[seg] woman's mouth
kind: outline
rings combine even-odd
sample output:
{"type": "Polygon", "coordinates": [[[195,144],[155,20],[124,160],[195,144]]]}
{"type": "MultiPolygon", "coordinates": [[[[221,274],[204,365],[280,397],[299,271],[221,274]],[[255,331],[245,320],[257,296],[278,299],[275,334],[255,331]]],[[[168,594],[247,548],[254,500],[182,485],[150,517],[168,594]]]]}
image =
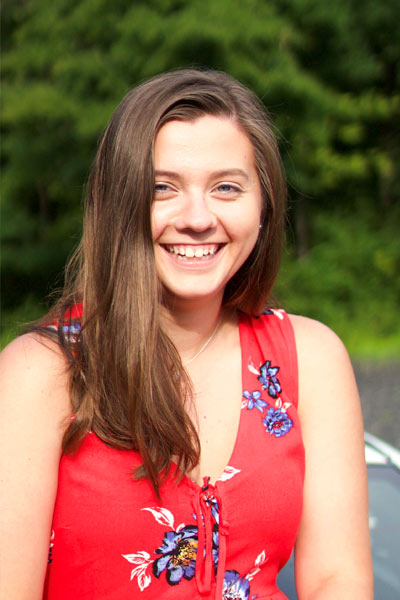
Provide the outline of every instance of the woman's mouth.
{"type": "Polygon", "coordinates": [[[215,256],[222,246],[222,244],[204,244],[200,245],[178,244],[162,244],[162,247],[177,258],[184,261],[187,260],[199,260],[204,261],[209,260],[215,256]]]}

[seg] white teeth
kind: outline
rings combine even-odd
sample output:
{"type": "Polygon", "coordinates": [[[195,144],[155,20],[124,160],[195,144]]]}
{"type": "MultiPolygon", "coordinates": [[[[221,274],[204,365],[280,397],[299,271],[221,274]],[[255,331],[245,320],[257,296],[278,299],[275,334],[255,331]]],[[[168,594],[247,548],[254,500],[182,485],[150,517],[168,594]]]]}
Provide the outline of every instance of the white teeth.
{"type": "Polygon", "coordinates": [[[198,258],[200,259],[209,256],[210,258],[215,255],[219,248],[218,244],[211,244],[203,246],[190,246],[168,245],[165,246],[168,251],[176,256],[190,258],[198,258]]]}

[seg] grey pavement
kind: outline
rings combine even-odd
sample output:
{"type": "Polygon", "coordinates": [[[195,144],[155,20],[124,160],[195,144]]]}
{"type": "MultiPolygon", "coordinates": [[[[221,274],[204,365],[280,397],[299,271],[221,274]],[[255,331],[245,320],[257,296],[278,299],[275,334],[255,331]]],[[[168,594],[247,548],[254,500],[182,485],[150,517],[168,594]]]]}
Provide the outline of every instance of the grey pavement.
{"type": "Polygon", "coordinates": [[[385,364],[361,363],[353,361],[353,365],[361,398],[365,430],[379,437],[400,449],[400,362],[396,362],[385,364]]]}

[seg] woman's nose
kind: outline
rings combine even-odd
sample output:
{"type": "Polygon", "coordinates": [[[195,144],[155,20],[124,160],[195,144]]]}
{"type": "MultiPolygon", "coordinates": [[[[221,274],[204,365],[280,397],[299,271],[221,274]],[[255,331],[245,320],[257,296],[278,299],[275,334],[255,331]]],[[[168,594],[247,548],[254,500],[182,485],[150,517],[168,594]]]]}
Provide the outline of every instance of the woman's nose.
{"type": "Polygon", "coordinates": [[[217,220],[215,214],[210,209],[209,202],[205,194],[198,192],[187,194],[183,202],[180,210],[175,221],[175,226],[179,229],[192,229],[193,231],[200,232],[210,229],[216,226],[217,220]]]}

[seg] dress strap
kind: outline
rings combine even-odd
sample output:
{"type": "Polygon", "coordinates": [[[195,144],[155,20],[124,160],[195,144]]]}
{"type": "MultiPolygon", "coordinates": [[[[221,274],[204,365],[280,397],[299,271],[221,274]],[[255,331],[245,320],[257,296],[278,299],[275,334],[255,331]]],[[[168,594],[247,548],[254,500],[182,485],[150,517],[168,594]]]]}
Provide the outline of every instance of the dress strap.
{"type": "MultiPolygon", "coordinates": [[[[240,324],[244,330],[249,348],[256,344],[258,348],[258,353],[261,358],[261,362],[269,373],[276,375],[279,380],[279,387],[283,389],[289,400],[297,409],[298,401],[298,365],[296,343],[292,324],[289,316],[283,309],[269,309],[258,317],[252,317],[245,315],[241,315],[240,324]]],[[[260,365],[253,365],[258,369],[260,365]]]]}

